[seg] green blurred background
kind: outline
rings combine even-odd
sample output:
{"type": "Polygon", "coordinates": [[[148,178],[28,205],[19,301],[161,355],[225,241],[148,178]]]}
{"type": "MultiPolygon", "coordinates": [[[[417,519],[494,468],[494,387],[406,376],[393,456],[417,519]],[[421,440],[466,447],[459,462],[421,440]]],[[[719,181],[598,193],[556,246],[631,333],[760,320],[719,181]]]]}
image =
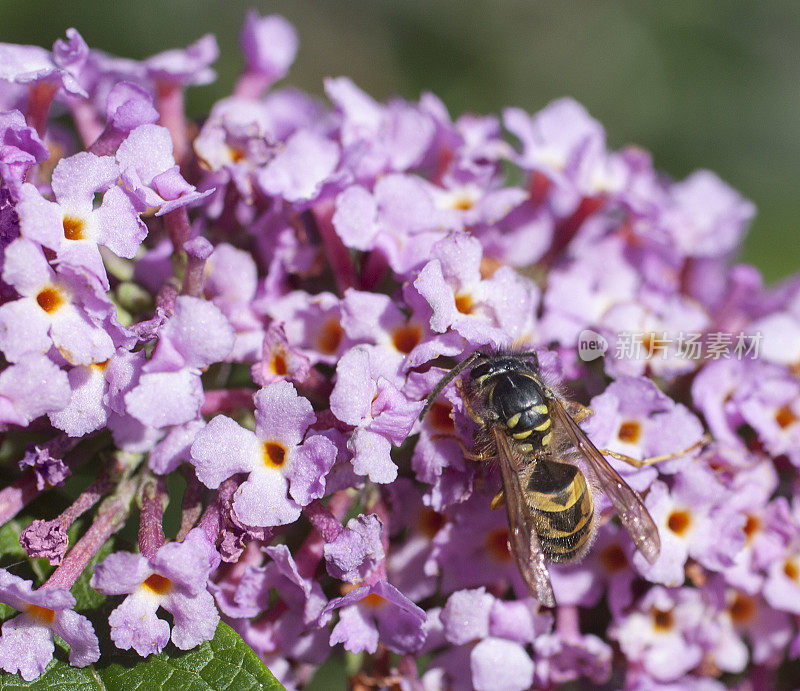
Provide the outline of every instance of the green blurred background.
{"type": "Polygon", "coordinates": [[[678,178],[701,166],[713,170],[758,205],[758,215],[750,233],[743,258],[758,265],[771,282],[800,269],[800,237],[797,232],[800,203],[800,4],[795,0],[693,0],[664,2],[575,0],[568,2],[453,0],[372,0],[288,2],[145,0],[130,3],[89,0],[66,2],[1,0],[0,5],[0,41],[50,45],[70,26],[77,27],[89,44],[123,56],[144,57],[167,48],[184,46],[208,31],[217,34],[221,48],[217,84],[190,91],[189,108],[196,115],[229,91],[241,65],[237,37],[246,8],[255,7],[262,13],[280,12],[298,28],[302,48],[288,81],[314,93],[320,93],[324,76],[348,75],[378,99],[396,93],[415,100],[423,89],[441,95],[454,116],[466,110],[496,114],[504,105],[517,105],[534,112],[556,97],[570,95],[581,101],[606,127],[612,147],[634,142],[653,152],[657,167],[678,178]]]}

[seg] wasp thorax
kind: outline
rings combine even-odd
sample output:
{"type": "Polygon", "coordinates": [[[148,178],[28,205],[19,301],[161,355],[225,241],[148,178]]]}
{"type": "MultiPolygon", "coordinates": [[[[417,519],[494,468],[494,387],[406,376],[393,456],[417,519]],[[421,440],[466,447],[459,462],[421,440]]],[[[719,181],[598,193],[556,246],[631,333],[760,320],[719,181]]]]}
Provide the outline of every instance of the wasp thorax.
{"type": "Polygon", "coordinates": [[[506,425],[512,436],[516,439],[523,439],[519,435],[523,434],[527,436],[534,431],[544,431],[549,425],[549,414],[544,394],[537,382],[532,378],[524,374],[507,373],[498,379],[491,392],[490,404],[499,417],[506,425]]]}

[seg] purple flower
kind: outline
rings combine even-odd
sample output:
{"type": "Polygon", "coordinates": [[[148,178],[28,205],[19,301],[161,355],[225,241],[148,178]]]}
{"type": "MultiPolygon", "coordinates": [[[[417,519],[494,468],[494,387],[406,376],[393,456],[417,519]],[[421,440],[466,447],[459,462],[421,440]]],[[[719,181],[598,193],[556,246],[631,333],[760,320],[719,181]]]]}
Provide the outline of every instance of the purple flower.
{"type": "Polygon", "coordinates": [[[122,172],[110,155],[100,157],[85,152],[60,160],[53,172],[52,187],[55,201],[46,200],[30,182],[21,187],[19,208],[21,236],[35,241],[56,252],[59,261],[69,266],[83,268],[92,273],[108,288],[108,282],[98,245],[104,245],[120,256],[132,258],[147,233],[146,225],[140,220],[132,202],[122,189],[114,184],[122,172]],[[95,194],[102,194],[102,203],[95,210],[93,203],[95,194]]]}
{"type": "Polygon", "coordinates": [[[155,124],[143,124],[131,131],[127,138],[121,143],[116,153],[116,159],[120,169],[120,174],[123,181],[142,207],[157,207],[156,215],[163,215],[178,208],[197,201],[211,194],[211,190],[200,193],[181,176],[173,156],[173,144],[168,130],[155,124]]]}
{"type": "Polygon", "coordinates": [[[696,666],[703,657],[703,647],[698,637],[704,620],[704,607],[699,592],[687,589],[668,590],[658,586],[648,592],[629,615],[611,626],[610,635],[619,642],[621,648],[628,659],[641,664],[648,674],[660,682],[674,681],[696,666]]]}
{"type": "Polygon", "coordinates": [[[19,362],[0,372],[0,422],[20,425],[24,425],[43,414],[63,409],[67,405],[70,395],[70,386],[66,374],[44,355],[30,354],[22,357],[19,362]],[[41,388],[34,390],[28,384],[33,381],[38,382],[41,388]]]}
{"type": "Polygon", "coordinates": [[[364,651],[372,653],[376,651],[379,640],[389,649],[399,653],[413,652],[420,649],[425,639],[424,623],[426,613],[386,581],[379,581],[373,585],[357,587],[342,597],[331,600],[321,614],[320,621],[323,625],[329,621],[334,610],[340,609],[338,623],[334,626],[330,639],[331,646],[342,642],[346,650],[354,653],[364,651]]]}
{"type": "Polygon", "coordinates": [[[149,560],[140,554],[116,552],[96,567],[90,585],[106,595],[128,595],[110,615],[111,637],[117,647],[126,650],[132,648],[142,657],[161,651],[170,639],[179,649],[187,650],[213,637],[219,620],[213,597],[207,589],[209,575],[220,559],[200,529],[190,532],[182,543],[167,543],[149,560]],[[170,635],[170,625],[156,614],[159,607],[166,610],[174,617],[170,635]]]}
{"type": "Polygon", "coordinates": [[[449,329],[456,331],[469,342],[477,344],[489,344],[499,348],[508,347],[515,339],[526,335],[524,329],[534,311],[538,298],[536,288],[510,269],[500,268],[490,279],[482,280],[480,268],[482,250],[478,241],[466,235],[454,234],[432,247],[433,259],[422,269],[413,284],[434,310],[429,324],[434,331],[442,333],[449,329]]]}
{"type": "Polygon", "coordinates": [[[58,39],[52,52],[37,46],[27,46],[8,44],[0,44],[0,79],[20,84],[48,83],[64,89],[67,93],[87,96],[74,77],[86,56],[86,45],[78,32],[74,29],[68,29],[69,44],[58,39]],[[78,50],[70,51],[70,45],[78,50]]]}
{"type": "Polygon", "coordinates": [[[385,555],[381,540],[382,524],[376,515],[359,516],[350,520],[343,531],[333,540],[325,544],[324,551],[328,571],[334,578],[353,583],[364,581],[371,570],[385,559],[385,555]]]}
{"type": "Polygon", "coordinates": [[[101,288],[99,280],[61,265],[56,272],[49,265],[41,248],[30,240],[20,238],[6,248],[3,280],[15,287],[21,297],[0,307],[0,347],[8,360],[16,363],[27,353],[46,353],[53,345],[68,363],[86,365],[107,360],[114,352],[113,340],[102,324],[102,320],[112,308],[101,288]]]}
{"type": "Polygon", "coordinates": [[[17,110],[0,112],[0,177],[17,199],[20,188],[24,182],[28,170],[33,166],[47,159],[49,153],[44,143],[34,129],[26,124],[24,115],[17,110]]]}
{"type": "Polygon", "coordinates": [[[744,515],[728,508],[729,494],[711,472],[698,465],[687,466],[677,477],[671,490],[662,482],[656,481],[651,487],[645,501],[646,505],[658,528],[661,539],[661,550],[657,560],[650,566],[640,553],[635,554],[633,560],[639,571],[649,580],[671,586],[683,585],[684,579],[684,564],[690,555],[709,568],[718,570],[733,564],[733,557],[744,543],[744,515]]]}
{"type": "Polygon", "coordinates": [[[97,661],[100,656],[98,640],[93,627],[87,618],[74,611],[75,599],[66,588],[44,588],[34,591],[30,582],[13,575],[4,569],[0,569],[0,601],[22,613],[3,622],[0,638],[0,665],[6,672],[13,673],[19,672],[23,679],[30,681],[41,675],[53,657],[54,649],[53,634],[57,635],[70,645],[70,664],[80,668],[97,661]]]}
{"type": "Polygon", "coordinates": [[[281,380],[255,393],[256,421],[255,433],[243,428],[226,416],[217,416],[199,433],[190,451],[199,480],[212,489],[217,488],[223,480],[237,473],[248,473],[248,479],[239,486],[234,499],[234,511],[243,522],[256,526],[274,526],[294,522],[300,516],[300,507],[323,495],[325,488],[325,476],[333,464],[336,454],[334,444],[323,435],[312,435],[303,440],[308,428],[316,419],[308,399],[300,397],[290,383],[281,380]]]}
{"type": "Polygon", "coordinates": [[[402,443],[414,424],[423,404],[409,401],[379,370],[380,365],[365,346],[356,346],[346,353],[337,366],[337,383],[331,395],[331,411],[341,421],[356,427],[348,443],[348,448],[353,454],[353,468],[358,475],[368,475],[373,482],[386,483],[393,481],[397,475],[397,469],[390,457],[391,445],[402,443]]]}
{"type": "Polygon", "coordinates": [[[724,183],[710,171],[697,171],[683,181],[673,184],[670,189],[670,202],[662,222],[668,229],[679,250],[689,256],[714,256],[726,253],[737,247],[743,238],[744,231],[755,213],[755,206],[724,183]]]}
{"type": "Polygon", "coordinates": [[[251,10],[246,15],[241,34],[242,49],[245,57],[247,72],[261,75],[264,87],[268,87],[274,82],[284,77],[295,58],[298,45],[296,30],[286,19],[279,15],[260,17],[256,11],[251,10]]]}
{"type": "Polygon", "coordinates": [[[209,302],[190,296],[181,296],[176,299],[173,317],[160,329],[158,345],[152,357],[142,368],[138,383],[124,395],[126,411],[144,425],[159,427],[181,424],[197,418],[204,394],[200,381],[200,369],[222,359],[230,352],[234,340],[233,329],[218,308],[209,302]]]}

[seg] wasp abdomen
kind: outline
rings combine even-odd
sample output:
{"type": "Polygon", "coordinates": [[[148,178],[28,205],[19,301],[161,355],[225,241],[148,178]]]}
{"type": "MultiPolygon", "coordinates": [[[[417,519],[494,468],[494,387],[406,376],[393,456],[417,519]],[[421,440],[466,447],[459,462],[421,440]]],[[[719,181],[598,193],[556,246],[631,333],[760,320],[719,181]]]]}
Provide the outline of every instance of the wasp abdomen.
{"type": "Polygon", "coordinates": [[[593,503],[590,489],[583,473],[574,465],[555,462],[544,458],[533,463],[526,487],[527,498],[536,524],[536,531],[541,543],[542,550],[547,558],[554,562],[567,562],[581,555],[589,543],[592,532],[593,503]]]}

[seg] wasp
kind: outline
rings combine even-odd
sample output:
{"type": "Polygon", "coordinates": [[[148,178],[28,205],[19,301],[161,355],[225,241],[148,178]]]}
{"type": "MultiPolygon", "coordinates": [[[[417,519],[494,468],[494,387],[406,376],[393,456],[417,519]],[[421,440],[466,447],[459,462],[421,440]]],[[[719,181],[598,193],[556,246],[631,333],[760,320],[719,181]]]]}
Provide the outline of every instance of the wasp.
{"type": "Polygon", "coordinates": [[[467,455],[478,460],[497,459],[504,489],[492,502],[493,509],[505,502],[509,525],[509,545],[528,589],[544,605],[554,607],[555,601],[546,562],[570,562],[583,556],[591,545],[595,524],[592,484],[606,494],[637,548],[651,564],[660,553],[660,540],[657,528],[641,498],[605,459],[603,453],[640,465],[681,455],[688,451],[642,461],[604,450],[602,454],[577,424],[593,411],[563,397],[543,381],[536,351],[513,353],[488,353],[476,351],[451,369],[432,390],[420,415],[422,419],[443,389],[461,373],[468,369],[468,376],[457,381],[468,414],[478,425],[473,453],[467,455]],[[577,464],[582,459],[593,484],[577,464]]]}

